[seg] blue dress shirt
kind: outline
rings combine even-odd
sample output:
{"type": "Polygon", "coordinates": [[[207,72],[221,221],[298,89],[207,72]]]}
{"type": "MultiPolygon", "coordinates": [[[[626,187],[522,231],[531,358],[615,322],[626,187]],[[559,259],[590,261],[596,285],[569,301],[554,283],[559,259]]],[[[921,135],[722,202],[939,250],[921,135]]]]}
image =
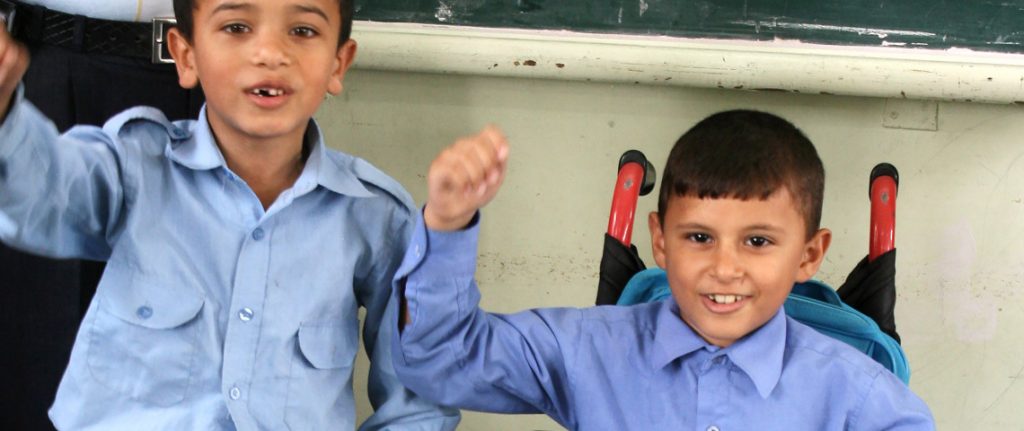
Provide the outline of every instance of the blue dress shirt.
{"type": "Polygon", "coordinates": [[[414,392],[443,404],[481,411],[512,413],[545,413],[570,430],[812,430],[930,430],[935,428],[928,407],[891,373],[858,351],[785,316],[781,309],[767,324],[727,348],[719,348],[701,339],[679,317],[679,308],[670,300],[631,306],[535,309],[508,315],[486,313],[478,308],[480,296],[474,280],[478,226],[449,233],[426,231],[421,218],[404,261],[396,276],[399,294],[403,283],[411,323],[393,340],[395,367],[400,379],[414,392]]]}
{"type": "Polygon", "coordinates": [[[367,309],[362,337],[372,362],[368,390],[375,412],[360,429],[419,430],[455,429],[459,413],[423,401],[399,385],[389,358],[393,325],[380,323],[397,319],[390,298],[392,276],[402,258],[414,220],[411,200],[400,185],[362,160],[325,148],[318,128],[311,120],[304,143],[310,154],[297,181],[266,210],[246,183],[227,168],[202,111],[199,121],[170,122],[153,108],[133,108],[111,119],[104,127],[75,127],[62,136],[19,92],[0,131],[0,240],[24,250],[55,257],[110,259],[95,296],[84,318],[50,416],[59,429],[120,430],[355,429],[352,368],[359,344],[358,307],[367,309]]]}

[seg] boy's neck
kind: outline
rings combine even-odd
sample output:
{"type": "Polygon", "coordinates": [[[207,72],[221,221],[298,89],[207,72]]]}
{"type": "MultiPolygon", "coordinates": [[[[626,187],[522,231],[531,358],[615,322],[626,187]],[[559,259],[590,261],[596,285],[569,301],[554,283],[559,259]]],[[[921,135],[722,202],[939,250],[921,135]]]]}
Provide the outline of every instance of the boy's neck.
{"type": "Polygon", "coordinates": [[[268,209],[282,192],[292,186],[302,172],[306,157],[302,140],[297,141],[272,143],[262,142],[218,143],[228,168],[244,180],[260,200],[264,210],[268,209]]]}

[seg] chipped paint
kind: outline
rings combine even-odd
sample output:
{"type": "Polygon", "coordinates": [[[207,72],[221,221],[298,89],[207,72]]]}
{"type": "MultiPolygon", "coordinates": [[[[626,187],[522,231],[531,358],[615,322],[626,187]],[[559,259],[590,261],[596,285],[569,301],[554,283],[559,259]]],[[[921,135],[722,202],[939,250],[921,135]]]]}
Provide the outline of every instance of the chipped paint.
{"type": "Polygon", "coordinates": [[[1024,100],[1024,56],[963,50],[927,51],[903,48],[821,46],[793,41],[755,42],[588,34],[505,29],[501,30],[387,23],[361,23],[355,31],[364,49],[356,68],[454,74],[486,74],[491,76],[545,78],[582,81],[635,83],[712,88],[721,87],[849,96],[1013,103],[1024,100]],[[533,61],[535,67],[499,67],[494,65],[523,66],[525,61],[533,61]]]}
{"type": "Polygon", "coordinates": [[[435,13],[435,18],[440,22],[445,23],[449,21],[453,16],[453,12],[450,5],[443,1],[439,1],[439,4],[435,13]]]}
{"type": "Polygon", "coordinates": [[[892,29],[880,29],[861,27],[855,27],[797,22],[790,22],[774,20],[742,20],[730,22],[731,24],[747,26],[755,28],[758,33],[762,31],[761,27],[773,29],[780,29],[811,31],[820,31],[846,33],[862,35],[871,35],[876,36],[880,39],[885,39],[891,35],[921,37],[933,37],[938,36],[934,33],[919,31],[892,29]]]}

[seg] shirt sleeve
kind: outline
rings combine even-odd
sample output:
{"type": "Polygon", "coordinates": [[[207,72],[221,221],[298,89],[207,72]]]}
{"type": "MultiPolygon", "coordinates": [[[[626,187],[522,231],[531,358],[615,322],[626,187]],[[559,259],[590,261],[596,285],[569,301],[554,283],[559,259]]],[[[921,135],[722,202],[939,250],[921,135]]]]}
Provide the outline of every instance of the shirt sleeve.
{"type": "Polygon", "coordinates": [[[850,418],[850,430],[927,431],[935,430],[934,420],[930,411],[926,404],[918,397],[901,381],[894,375],[883,371],[878,374],[872,383],[871,387],[857,412],[850,418]]]}
{"type": "Polygon", "coordinates": [[[54,125],[23,96],[23,87],[19,87],[6,119],[0,127],[0,239],[9,245],[30,252],[58,258],[83,258],[103,260],[109,257],[110,249],[106,236],[121,209],[122,195],[118,158],[113,149],[112,139],[98,127],[76,127],[64,135],[59,135],[54,125]]]}
{"type": "Polygon", "coordinates": [[[400,263],[413,226],[411,213],[406,211],[394,222],[385,239],[387,245],[380,250],[368,280],[364,285],[360,297],[366,312],[363,334],[364,344],[371,362],[368,379],[368,395],[375,412],[360,427],[360,431],[380,430],[455,430],[461,416],[457,409],[438,406],[418,396],[404,387],[397,378],[391,359],[391,351],[394,326],[380,323],[397,320],[397,304],[391,300],[391,282],[400,263]]]}
{"type": "Polygon", "coordinates": [[[396,296],[404,296],[411,322],[402,329],[400,337],[395,340],[393,357],[399,377],[414,392],[442,404],[475,410],[500,413],[544,413],[571,429],[576,422],[571,401],[571,383],[567,370],[577,343],[581,319],[580,311],[575,309],[536,309],[508,315],[486,313],[478,307],[480,295],[474,279],[478,230],[477,217],[468,229],[452,232],[428,232],[420,216],[412,240],[396,279],[396,296]]]}

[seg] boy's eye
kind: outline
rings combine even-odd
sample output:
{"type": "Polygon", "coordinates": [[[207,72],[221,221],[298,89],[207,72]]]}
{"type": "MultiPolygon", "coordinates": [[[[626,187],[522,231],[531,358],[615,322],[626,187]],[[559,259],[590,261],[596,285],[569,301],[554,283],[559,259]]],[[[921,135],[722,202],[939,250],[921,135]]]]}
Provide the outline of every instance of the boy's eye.
{"type": "Polygon", "coordinates": [[[747,239],[747,243],[755,248],[759,248],[767,246],[771,244],[770,240],[764,237],[754,236],[747,239]]]}
{"type": "Polygon", "coordinates": [[[293,35],[305,38],[315,37],[318,33],[317,31],[309,27],[297,27],[292,30],[291,33],[293,35]]]}
{"type": "Polygon", "coordinates": [[[685,237],[689,240],[698,243],[706,243],[711,241],[711,237],[707,234],[703,233],[690,233],[685,237]]]}
{"type": "Polygon", "coordinates": [[[223,27],[223,30],[228,33],[245,33],[249,31],[249,29],[245,24],[232,23],[234,24],[229,24],[223,27]]]}

